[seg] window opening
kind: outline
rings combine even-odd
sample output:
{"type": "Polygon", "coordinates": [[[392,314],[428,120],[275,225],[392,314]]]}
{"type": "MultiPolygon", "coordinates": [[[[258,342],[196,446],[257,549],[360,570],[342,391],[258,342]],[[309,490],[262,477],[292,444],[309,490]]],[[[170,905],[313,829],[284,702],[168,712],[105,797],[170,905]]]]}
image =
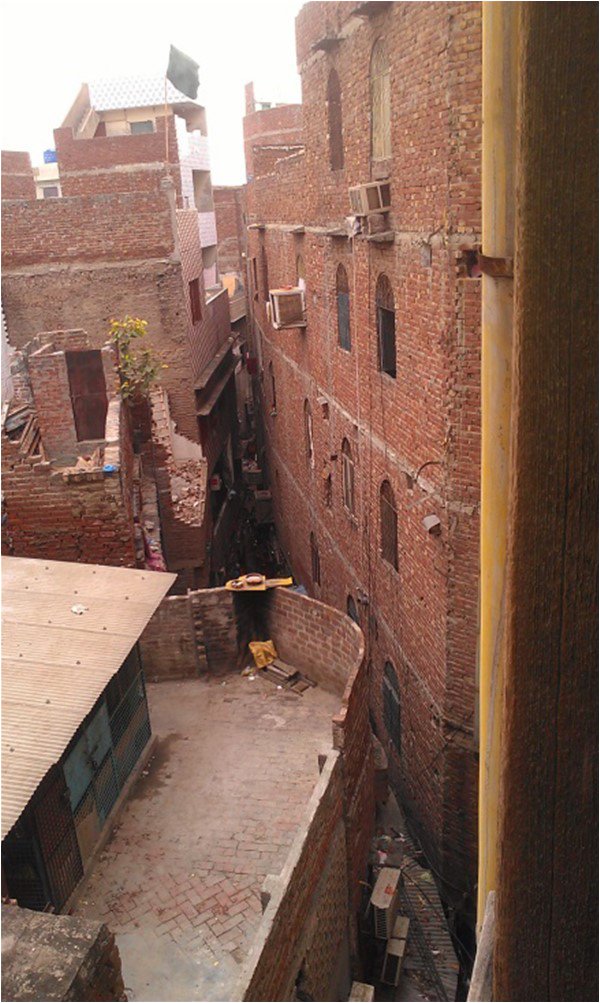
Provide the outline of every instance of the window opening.
{"type": "Polygon", "coordinates": [[[314,533],[311,532],[310,537],[311,561],[312,580],[313,579],[314,584],[321,585],[321,578],[320,559],[318,545],[314,533]]]}
{"type": "Polygon", "coordinates": [[[262,237],[261,250],[262,281],[263,283],[263,299],[268,302],[269,298],[269,285],[268,264],[266,248],[264,241],[264,237],[262,237]]]}
{"type": "Polygon", "coordinates": [[[105,438],[108,403],[105,374],[100,350],[65,351],[65,356],[77,441],[101,440],[105,438]]]}
{"type": "Polygon", "coordinates": [[[352,455],[350,444],[346,438],[342,441],[342,487],[343,503],[348,512],[354,515],[355,511],[355,474],[354,461],[352,455]]]}
{"type": "Polygon", "coordinates": [[[154,133],[154,124],[152,120],[142,120],[144,121],[130,122],[130,134],[139,134],[154,133]]]}
{"type": "Polygon", "coordinates": [[[189,294],[192,318],[192,322],[195,324],[200,322],[202,317],[200,287],[200,283],[198,278],[197,278],[189,282],[189,294]]]}
{"type": "Polygon", "coordinates": [[[395,379],[397,374],[396,363],[395,310],[394,300],[392,288],[387,276],[383,274],[378,277],[376,292],[376,312],[378,347],[378,363],[380,371],[385,373],[395,379]]]}
{"type": "Polygon", "coordinates": [[[350,307],[349,286],[347,272],[343,265],[340,264],[337,269],[336,278],[337,315],[338,331],[338,342],[341,348],[347,351],[351,351],[350,314],[350,307]]]}
{"type": "Polygon", "coordinates": [[[381,548],[381,557],[398,571],[397,538],[397,523],[398,519],[394,495],[390,482],[386,480],[381,484],[380,495],[381,548]]]}
{"type": "Polygon", "coordinates": [[[314,461],[314,449],[313,440],[312,417],[310,403],[307,398],[304,403],[305,442],[307,457],[312,467],[314,461]]]}
{"type": "Polygon", "coordinates": [[[349,595],[347,599],[347,615],[357,624],[359,624],[359,620],[358,611],[355,601],[352,595],[349,595]]]}
{"type": "Polygon", "coordinates": [[[276,411],[277,405],[276,392],[276,388],[273,363],[271,361],[268,368],[270,380],[271,390],[271,405],[272,411],[276,411]]]}
{"type": "Polygon", "coordinates": [[[329,75],[327,87],[327,97],[329,144],[330,162],[331,170],[339,170],[343,168],[344,164],[343,130],[342,121],[341,89],[338,74],[333,68],[329,75]]]}
{"type": "Polygon", "coordinates": [[[382,686],[384,724],[389,737],[399,754],[401,751],[400,693],[398,681],[394,665],[389,661],[385,661],[382,686]]]}
{"type": "Polygon", "coordinates": [[[389,60],[383,39],[378,39],[373,46],[370,71],[371,95],[371,154],[374,161],[391,157],[391,93],[389,60]]]}

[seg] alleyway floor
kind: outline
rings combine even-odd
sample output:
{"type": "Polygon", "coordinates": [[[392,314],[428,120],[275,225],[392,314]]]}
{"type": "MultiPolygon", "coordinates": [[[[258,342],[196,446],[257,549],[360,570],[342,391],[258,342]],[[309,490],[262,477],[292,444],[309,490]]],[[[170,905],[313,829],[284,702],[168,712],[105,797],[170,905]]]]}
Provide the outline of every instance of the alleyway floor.
{"type": "Polygon", "coordinates": [[[129,1000],[230,1000],[239,967],[247,955],[261,918],[260,891],[265,875],[280,871],[318,776],[317,755],[331,747],[331,720],[340,700],[316,687],[299,696],[281,691],[265,680],[234,676],[154,684],[147,686],[153,731],[158,737],[157,751],[137,785],[74,911],[84,917],[101,919],[117,936],[129,1000]]]}

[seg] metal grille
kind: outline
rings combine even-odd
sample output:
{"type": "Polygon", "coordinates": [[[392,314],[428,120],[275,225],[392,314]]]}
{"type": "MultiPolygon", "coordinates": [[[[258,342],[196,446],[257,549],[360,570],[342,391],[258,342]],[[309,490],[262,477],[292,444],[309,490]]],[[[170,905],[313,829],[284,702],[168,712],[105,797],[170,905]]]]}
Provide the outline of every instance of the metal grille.
{"type": "Polygon", "coordinates": [[[38,842],[27,821],[22,817],[2,842],[2,868],[7,882],[9,893],[22,907],[37,910],[44,910],[50,903],[50,891],[48,887],[38,842]]]}
{"type": "Polygon", "coordinates": [[[53,904],[57,909],[61,908],[83,875],[83,869],[66,784],[62,770],[55,768],[49,775],[33,808],[34,821],[42,856],[44,861],[53,904]]]}
{"type": "Polygon", "coordinates": [[[83,859],[87,860],[95,847],[101,831],[117,799],[150,737],[151,731],[143,677],[141,673],[135,676],[109,718],[111,747],[94,772],[91,780],[75,810],[74,816],[78,842],[83,859]]]}

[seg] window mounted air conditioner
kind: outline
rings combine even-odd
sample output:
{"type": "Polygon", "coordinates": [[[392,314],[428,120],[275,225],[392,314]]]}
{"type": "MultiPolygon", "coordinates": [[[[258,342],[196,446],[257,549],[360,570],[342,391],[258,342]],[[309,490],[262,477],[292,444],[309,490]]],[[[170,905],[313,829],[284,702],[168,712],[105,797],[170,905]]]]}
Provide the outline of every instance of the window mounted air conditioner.
{"type": "Polygon", "coordinates": [[[306,318],[305,291],[299,287],[287,287],[269,291],[268,315],[272,325],[276,329],[306,326],[306,318]]]}
{"type": "Polygon", "coordinates": [[[371,904],[373,908],[375,938],[387,940],[391,937],[394,920],[396,915],[400,878],[400,870],[393,868],[383,868],[380,873],[371,897],[371,904]]]}
{"type": "Polygon", "coordinates": [[[376,213],[386,212],[391,209],[391,191],[389,182],[383,181],[378,181],[351,187],[349,191],[350,203],[353,214],[360,217],[376,213]]]}
{"type": "Polygon", "coordinates": [[[387,985],[398,987],[408,935],[409,921],[408,917],[398,916],[395,921],[392,936],[389,940],[387,945],[382,969],[381,982],[387,985]]]}
{"type": "Polygon", "coordinates": [[[372,1003],[375,997],[374,995],[375,991],[374,986],[365,983],[353,982],[349,998],[349,1003],[372,1003]]]}

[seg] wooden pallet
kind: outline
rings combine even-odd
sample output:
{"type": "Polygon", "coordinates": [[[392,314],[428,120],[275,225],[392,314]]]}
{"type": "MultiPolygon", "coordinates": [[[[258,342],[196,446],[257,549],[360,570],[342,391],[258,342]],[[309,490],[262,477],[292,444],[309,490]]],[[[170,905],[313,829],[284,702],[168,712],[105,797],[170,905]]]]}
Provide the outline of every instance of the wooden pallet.
{"type": "Polygon", "coordinates": [[[307,689],[316,686],[315,682],[304,675],[298,670],[278,658],[265,667],[260,670],[260,675],[272,682],[300,695],[307,689]]]}

